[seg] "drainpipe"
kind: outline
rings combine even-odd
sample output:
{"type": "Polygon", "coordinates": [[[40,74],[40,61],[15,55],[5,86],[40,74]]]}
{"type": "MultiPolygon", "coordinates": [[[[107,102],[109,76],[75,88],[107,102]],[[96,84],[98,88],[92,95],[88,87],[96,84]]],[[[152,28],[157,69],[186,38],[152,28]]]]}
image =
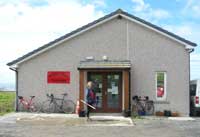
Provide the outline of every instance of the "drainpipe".
{"type": "MultiPolygon", "coordinates": [[[[190,90],[190,76],[191,78],[190,71],[190,54],[195,50],[193,49],[187,49],[187,50],[189,54],[189,90],[190,90]]],[[[191,115],[190,112],[190,100],[191,102],[190,93],[189,96],[189,117],[191,115]]],[[[190,92],[190,91],[189,91],[189,92],[190,92]]]]}
{"type": "Polygon", "coordinates": [[[9,68],[10,70],[15,71],[15,74],[16,78],[15,82],[16,86],[15,84],[16,93],[16,97],[15,102],[16,100],[15,104],[16,106],[15,107],[15,111],[18,112],[18,72],[17,68],[9,68]]]}

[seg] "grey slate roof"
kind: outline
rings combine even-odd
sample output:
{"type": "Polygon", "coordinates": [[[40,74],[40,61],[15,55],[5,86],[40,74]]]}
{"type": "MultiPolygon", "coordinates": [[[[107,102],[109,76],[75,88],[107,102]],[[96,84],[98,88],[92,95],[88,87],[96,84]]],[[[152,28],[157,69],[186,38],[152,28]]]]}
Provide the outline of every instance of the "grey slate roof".
{"type": "Polygon", "coordinates": [[[6,65],[10,66],[15,64],[32,55],[38,52],[51,46],[56,43],[69,37],[85,29],[102,21],[117,14],[121,14],[129,17],[140,22],[153,28],[158,30],[175,38],[183,42],[189,44],[187,45],[195,46],[193,47],[197,46],[197,44],[183,38],[162,28],[155,25],[151,23],[139,18],[128,13],[120,9],[117,10],[109,14],[104,16],[105,17],[99,18],[99,19],[92,22],[77,29],[60,37],[59,38],[52,41],[32,51],[28,53],[23,56],[16,59],[11,62],[10,62],[6,65]]]}
{"type": "Polygon", "coordinates": [[[130,69],[131,67],[131,62],[128,60],[109,60],[105,61],[101,60],[94,60],[90,61],[80,61],[78,68],[79,69],[109,69],[107,68],[116,69],[130,69]]]}

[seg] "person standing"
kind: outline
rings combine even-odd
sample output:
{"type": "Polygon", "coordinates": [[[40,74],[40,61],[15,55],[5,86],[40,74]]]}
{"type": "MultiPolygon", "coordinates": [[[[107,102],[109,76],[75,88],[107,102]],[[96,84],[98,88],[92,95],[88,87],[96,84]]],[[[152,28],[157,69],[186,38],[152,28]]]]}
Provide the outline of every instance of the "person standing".
{"type": "MultiPolygon", "coordinates": [[[[96,98],[95,94],[93,90],[93,85],[92,81],[89,81],[87,84],[86,93],[85,91],[86,95],[86,101],[89,105],[93,106],[95,104],[96,98]]],[[[90,113],[92,109],[90,106],[87,106],[87,117],[89,121],[89,119],[90,113]]]]}

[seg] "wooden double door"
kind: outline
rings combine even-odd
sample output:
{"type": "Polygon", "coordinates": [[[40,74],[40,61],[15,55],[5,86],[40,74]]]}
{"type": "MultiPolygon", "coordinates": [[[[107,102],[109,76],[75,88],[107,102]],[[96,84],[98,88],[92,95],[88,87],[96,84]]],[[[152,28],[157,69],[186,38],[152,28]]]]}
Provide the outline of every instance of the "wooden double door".
{"type": "Polygon", "coordinates": [[[122,73],[120,72],[88,72],[87,76],[87,80],[90,81],[92,81],[94,85],[93,84],[93,89],[96,95],[97,99],[97,108],[96,112],[122,112],[122,73]]]}

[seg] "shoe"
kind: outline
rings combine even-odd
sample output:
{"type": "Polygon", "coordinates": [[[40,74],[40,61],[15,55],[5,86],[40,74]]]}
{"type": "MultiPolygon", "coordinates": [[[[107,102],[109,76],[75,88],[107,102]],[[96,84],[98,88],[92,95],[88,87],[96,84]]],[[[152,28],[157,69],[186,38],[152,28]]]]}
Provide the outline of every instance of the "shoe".
{"type": "Polygon", "coordinates": [[[92,119],[88,117],[87,120],[88,121],[92,121],[92,119]]]}

